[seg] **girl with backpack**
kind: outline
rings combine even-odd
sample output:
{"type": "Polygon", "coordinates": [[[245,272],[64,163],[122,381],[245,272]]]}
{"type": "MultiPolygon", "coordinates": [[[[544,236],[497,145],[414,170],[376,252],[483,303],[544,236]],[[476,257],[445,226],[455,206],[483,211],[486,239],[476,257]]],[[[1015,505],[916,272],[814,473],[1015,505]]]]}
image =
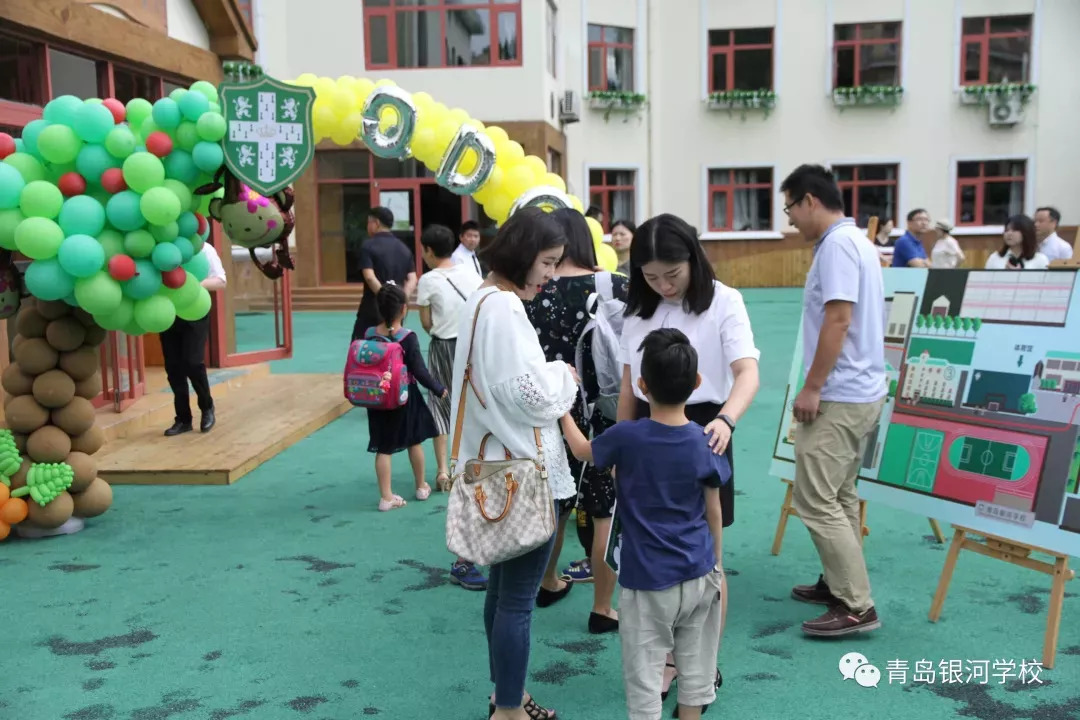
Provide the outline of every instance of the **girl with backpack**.
{"type": "Polygon", "coordinates": [[[439,435],[431,413],[419,389],[418,381],[434,395],[442,397],[448,396],[448,390],[430,375],[424,362],[417,337],[412,331],[401,326],[408,309],[405,293],[398,285],[388,283],[383,285],[376,298],[376,303],[382,322],[366,332],[365,341],[399,345],[409,376],[407,395],[403,403],[391,409],[368,408],[369,452],[376,454],[375,464],[380,494],[379,511],[387,511],[405,506],[405,499],[391,492],[392,455],[407,449],[415,480],[415,496],[420,502],[429,498],[431,490],[425,478],[425,459],[422,443],[439,435]]]}

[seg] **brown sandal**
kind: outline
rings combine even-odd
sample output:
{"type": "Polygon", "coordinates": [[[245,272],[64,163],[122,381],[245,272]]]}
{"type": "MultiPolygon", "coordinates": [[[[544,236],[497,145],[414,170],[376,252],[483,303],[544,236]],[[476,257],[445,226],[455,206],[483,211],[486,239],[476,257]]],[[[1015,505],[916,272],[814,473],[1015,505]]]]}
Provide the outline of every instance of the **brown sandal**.
{"type": "Polygon", "coordinates": [[[436,485],[437,492],[448,492],[452,487],[453,482],[449,474],[445,472],[438,472],[435,479],[436,485]]]}

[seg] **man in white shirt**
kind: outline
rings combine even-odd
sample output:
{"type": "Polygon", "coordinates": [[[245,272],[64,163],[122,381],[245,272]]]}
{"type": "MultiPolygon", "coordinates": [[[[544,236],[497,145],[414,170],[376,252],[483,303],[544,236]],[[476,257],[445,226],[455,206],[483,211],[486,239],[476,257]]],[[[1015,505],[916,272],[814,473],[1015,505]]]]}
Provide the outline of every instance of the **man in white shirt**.
{"type": "Polygon", "coordinates": [[[803,633],[813,636],[836,636],[876,629],[881,626],[871,596],[869,580],[861,544],[862,529],[856,485],[859,470],[861,442],[878,424],[887,392],[884,353],[885,306],[882,271],[876,250],[851,218],[845,217],[842,195],[832,172],[820,166],[802,165],[780,185],[785,197],[784,211],[804,237],[815,241],[814,258],[805,283],[802,321],[805,380],[794,401],[796,466],[792,500],[818,551],[824,572],[815,585],[796,586],[791,593],[796,600],[828,606],[826,614],[802,624],[803,633]]]}
{"type": "MultiPolygon", "coordinates": [[[[187,321],[177,317],[172,326],[160,334],[160,338],[167,378],[174,395],[174,424],[165,431],[165,436],[174,436],[192,431],[192,414],[189,397],[188,379],[195,390],[201,415],[200,431],[206,433],[215,425],[215,411],[205,364],[205,354],[210,328],[210,313],[197,321],[187,321]]],[[[201,250],[209,264],[208,275],[200,284],[211,293],[226,288],[226,275],[220,258],[214,247],[207,241],[201,250]]]]}
{"type": "Polygon", "coordinates": [[[485,274],[477,257],[476,250],[481,239],[479,225],[476,221],[469,220],[462,224],[459,235],[460,243],[451,255],[451,259],[455,265],[464,264],[472,268],[479,277],[483,278],[485,274]]]}
{"type": "Polygon", "coordinates": [[[1073,254],[1073,247],[1056,233],[1062,215],[1055,207],[1040,207],[1033,216],[1037,239],[1041,241],[1038,250],[1051,261],[1058,260],[1070,260],[1073,254]]]}

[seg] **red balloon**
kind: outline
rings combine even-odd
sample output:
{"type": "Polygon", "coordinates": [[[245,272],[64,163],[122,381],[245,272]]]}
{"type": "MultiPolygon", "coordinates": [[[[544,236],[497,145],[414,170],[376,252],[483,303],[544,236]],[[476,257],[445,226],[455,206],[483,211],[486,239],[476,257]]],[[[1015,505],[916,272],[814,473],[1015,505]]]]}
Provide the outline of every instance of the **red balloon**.
{"type": "Polygon", "coordinates": [[[208,222],[206,218],[200,213],[196,212],[195,215],[198,223],[197,232],[200,236],[206,232],[208,226],[208,222]]]}
{"type": "Polygon", "coordinates": [[[85,193],[87,186],[85,179],[78,172],[69,172],[62,175],[57,182],[57,186],[65,197],[70,197],[85,193]]]}
{"type": "Polygon", "coordinates": [[[0,132],[0,161],[15,152],[16,152],[16,146],[14,138],[10,135],[6,133],[0,132]]]}
{"type": "Polygon", "coordinates": [[[164,285],[168,288],[173,289],[177,289],[183,286],[186,281],[187,272],[182,266],[162,273],[162,280],[164,285]]]}
{"type": "Polygon", "coordinates": [[[121,168],[109,168],[103,172],[101,179],[101,185],[107,192],[115,194],[126,190],[127,186],[121,168]]]}
{"type": "Polygon", "coordinates": [[[118,254],[109,259],[108,264],[109,273],[112,278],[120,282],[130,280],[136,273],[136,267],[135,262],[130,256],[123,254],[118,254]]]}
{"type": "Polygon", "coordinates": [[[172,151],[173,147],[173,143],[171,139],[165,132],[159,131],[155,131],[149,135],[146,139],[145,145],[148,151],[159,158],[163,158],[169,155],[172,151]]]}
{"type": "Polygon", "coordinates": [[[114,98],[110,98],[103,100],[102,104],[109,109],[113,116],[114,120],[117,124],[123,122],[126,116],[126,109],[123,103],[114,98]]]}

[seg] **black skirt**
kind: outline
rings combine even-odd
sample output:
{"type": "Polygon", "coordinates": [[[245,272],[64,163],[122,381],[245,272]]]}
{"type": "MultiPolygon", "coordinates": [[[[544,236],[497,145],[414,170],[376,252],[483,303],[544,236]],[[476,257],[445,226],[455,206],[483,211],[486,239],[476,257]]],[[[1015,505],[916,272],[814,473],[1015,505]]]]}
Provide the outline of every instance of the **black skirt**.
{"type": "MultiPolygon", "coordinates": [[[[719,493],[722,506],[722,526],[727,527],[733,524],[734,518],[735,478],[733,455],[733,436],[729,441],[724,454],[728,460],[732,470],[731,479],[719,489],[719,493]]],[[[714,420],[722,410],[723,404],[705,402],[685,406],[685,413],[688,419],[704,427],[714,420]]],[[[650,417],[650,407],[647,402],[637,399],[636,412],[636,419],[650,417]]],[[[707,441],[703,436],[703,443],[707,441]]]]}
{"type": "Polygon", "coordinates": [[[439,434],[434,419],[417,383],[413,381],[409,386],[408,400],[404,406],[391,410],[368,409],[369,453],[394,454],[415,445],[419,445],[439,434]]]}

